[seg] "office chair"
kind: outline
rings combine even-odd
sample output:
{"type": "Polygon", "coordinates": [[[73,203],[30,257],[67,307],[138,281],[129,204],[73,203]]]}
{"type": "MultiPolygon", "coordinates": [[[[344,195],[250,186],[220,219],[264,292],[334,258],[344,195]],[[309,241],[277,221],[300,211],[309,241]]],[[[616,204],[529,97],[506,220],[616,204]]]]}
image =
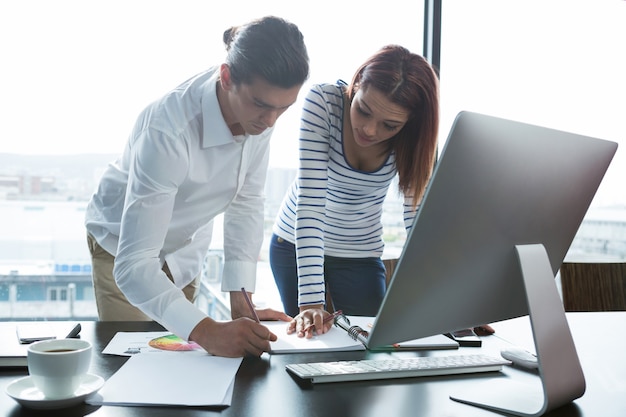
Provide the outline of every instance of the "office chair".
{"type": "Polygon", "coordinates": [[[560,269],[560,273],[564,307],[565,311],[626,311],[626,263],[618,262],[596,263],[588,262],[564,262],[560,269]]]}

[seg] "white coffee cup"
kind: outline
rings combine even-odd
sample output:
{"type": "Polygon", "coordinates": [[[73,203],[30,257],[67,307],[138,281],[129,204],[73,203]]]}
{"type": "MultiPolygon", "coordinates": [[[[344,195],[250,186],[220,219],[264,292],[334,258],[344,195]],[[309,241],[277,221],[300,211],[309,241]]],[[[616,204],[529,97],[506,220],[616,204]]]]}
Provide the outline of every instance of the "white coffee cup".
{"type": "Polygon", "coordinates": [[[51,339],[33,343],[28,347],[27,360],[29,373],[36,388],[40,390],[47,399],[60,399],[72,397],[80,385],[81,380],[90,368],[92,346],[90,342],[80,339],[51,339]]]}

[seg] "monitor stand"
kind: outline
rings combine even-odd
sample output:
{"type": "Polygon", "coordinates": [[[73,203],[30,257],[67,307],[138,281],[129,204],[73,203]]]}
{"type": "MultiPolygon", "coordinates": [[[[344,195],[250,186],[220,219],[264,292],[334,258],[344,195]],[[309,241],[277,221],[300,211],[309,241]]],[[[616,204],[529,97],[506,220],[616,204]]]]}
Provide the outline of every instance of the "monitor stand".
{"type": "Polygon", "coordinates": [[[517,245],[516,248],[527,298],[529,315],[538,361],[539,380],[536,385],[499,378],[479,384],[469,392],[449,396],[454,400],[467,404],[491,410],[521,416],[539,416],[551,410],[567,404],[583,395],[585,391],[585,380],[560,298],[558,294],[554,277],[545,248],[542,244],[517,245]]]}

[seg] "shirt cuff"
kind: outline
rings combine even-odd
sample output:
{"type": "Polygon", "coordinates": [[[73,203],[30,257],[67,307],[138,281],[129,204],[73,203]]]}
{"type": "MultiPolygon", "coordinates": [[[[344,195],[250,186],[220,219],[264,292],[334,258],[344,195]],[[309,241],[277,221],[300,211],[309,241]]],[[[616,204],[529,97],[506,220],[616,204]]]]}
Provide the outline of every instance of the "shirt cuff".
{"type": "Polygon", "coordinates": [[[159,322],[168,330],[185,340],[189,341],[189,335],[199,322],[206,318],[208,316],[185,298],[178,298],[168,306],[159,322]]]}
{"type": "Polygon", "coordinates": [[[256,277],[256,271],[257,265],[255,262],[237,261],[226,261],[224,265],[221,289],[224,292],[240,291],[242,287],[246,289],[246,291],[253,293],[255,291],[256,277]]]}

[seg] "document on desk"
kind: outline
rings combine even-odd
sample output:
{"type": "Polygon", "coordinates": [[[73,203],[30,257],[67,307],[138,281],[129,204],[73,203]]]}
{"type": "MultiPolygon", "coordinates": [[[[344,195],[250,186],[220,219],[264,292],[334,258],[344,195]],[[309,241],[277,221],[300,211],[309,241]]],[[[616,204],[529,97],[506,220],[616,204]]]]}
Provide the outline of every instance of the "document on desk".
{"type": "Polygon", "coordinates": [[[193,342],[187,342],[167,331],[155,332],[117,332],[101,353],[123,356],[132,356],[139,353],[163,352],[168,351],[181,351],[200,350],[204,351],[200,346],[193,342]]]}
{"type": "Polygon", "coordinates": [[[235,376],[243,358],[228,358],[213,356],[203,351],[188,351],[186,352],[173,352],[143,353],[132,356],[105,384],[101,390],[86,400],[90,405],[152,406],[156,405],[171,406],[230,406],[231,404],[235,376]]]}
{"type": "Polygon", "coordinates": [[[360,341],[352,339],[344,330],[334,326],[326,333],[321,335],[315,335],[311,338],[298,337],[295,333],[291,334],[286,334],[287,325],[285,322],[275,321],[262,321],[261,323],[273,332],[278,337],[277,341],[271,343],[271,354],[292,353],[319,352],[328,351],[346,351],[365,350],[365,346],[360,341]]]}
{"type": "MultiPolygon", "coordinates": [[[[366,350],[366,340],[362,337],[352,337],[349,332],[350,327],[358,327],[362,333],[366,333],[374,321],[375,317],[357,316],[345,316],[347,325],[343,322],[338,321],[326,334],[316,335],[310,338],[299,337],[295,334],[286,334],[287,323],[275,321],[274,322],[266,321],[260,322],[278,336],[278,340],[271,343],[271,354],[291,353],[351,351],[366,350]]],[[[374,349],[378,351],[456,349],[458,349],[459,343],[443,335],[435,335],[429,337],[421,338],[374,349]]]]}

